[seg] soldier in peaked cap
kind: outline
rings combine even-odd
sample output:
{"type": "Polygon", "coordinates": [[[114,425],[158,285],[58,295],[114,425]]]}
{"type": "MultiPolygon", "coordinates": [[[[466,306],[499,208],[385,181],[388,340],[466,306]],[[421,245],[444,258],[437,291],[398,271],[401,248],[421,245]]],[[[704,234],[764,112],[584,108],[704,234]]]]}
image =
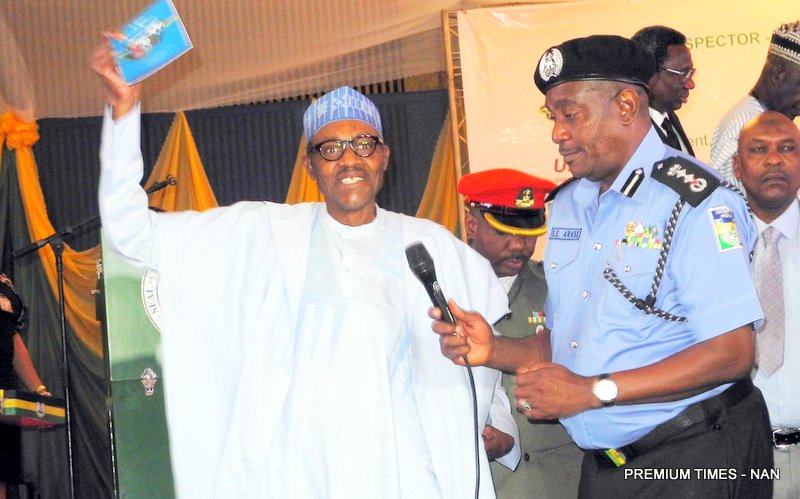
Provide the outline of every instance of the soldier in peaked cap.
{"type": "Polygon", "coordinates": [[[465,353],[473,364],[487,365],[517,374],[516,407],[530,418],[559,419],[584,453],[579,491],[580,497],[771,497],[772,481],[755,479],[749,470],[772,468],[769,425],[763,398],[749,378],[754,362],[753,324],[763,317],[750,275],[749,257],[755,241],[755,228],[741,196],[725,186],[712,170],[663,144],[649,119],[646,87],[655,65],[628,38],[600,35],[566,41],[544,52],[533,76],[553,120],[552,138],[575,178],[552,196],[544,262],[548,291],[543,334],[521,339],[498,337],[480,316],[450,304],[458,324],[434,323],[444,355],[458,363],[465,353]],[[736,483],[692,474],[670,482],[631,479],[644,470],[728,469],[736,483]]]}
{"type": "MultiPolygon", "coordinates": [[[[557,187],[551,182],[514,169],[498,168],[465,175],[459,182],[458,191],[464,196],[466,205],[465,226],[469,244],[490,262],[508,294],[511,315],[493,325],[503,336],[511,338],[524,338],[544,331],[544,302],[548,291],[541,263],[531,260],[539,236],[546,232],[545,197],[557,187]]],[[[495,460],[491,466],[498,498],[505,499],[524,497],[575,498],[577,494],[582,454],[558,420],[530,421],[518,411],[514,415],[519,431],[519,448],[495,460]]],[[[491,443],[498,440],[491,426],[487,426],[484,435],[487,451],[491,450],[491,443]]],[[[516,386],[514,375],[503,374],[503,387],[511,394],[516,386]]]]}
{"type": "Polygon", "coordinates": [[[545,232],[545,198],[556,186],[550,181],[532,176],[518,170],[506,168],[499,168],[465,175],[459,182],[457,188],[459,193],[465,197],[465,202],[469,208],[476,208],[482,215],[490,226],[503,233],[524,236],[539,236],[545,232]]]}
{"type": "MultiPolygon", "coordinates": [[[[438,354],[427,313],[431,301],[406,262],[405,247],[422,241],[435,263],[438,281],[448,293],[495,321],[508,313],[507,296],[488,263],[460,240],[436,223],[382,210],[374,201],[390,159],[377,108],[367,97],[347,87],[332,90],[309,106],[303,120],[309,145],[304,164],[326,198],[324,203],[287,204],[244,202],[203,212],[157,213],[147,209],[146,196],[139,185],[143,170],[139,139],[140,111],[137,88],[126,85],[118,74],[110,47],[105,42],[95,53],[93,64],[108,95],[101,150],[100,208],[106,241],[120,254],[158,271],[163,311],[164,365],[173,380],[165,390],[175,486],[177,497],[302,498],[348,499],[358,497],[401,499],[475,497],[494,498],[486,452],[474,449],[473,402],[465,371],[438,354]],[[482,481],[470,479],[478,459],[482,481]],[[212,261],[216,272],[204,272],[212,261]],[[219,375],[208,376],[209,366],[219,375]]],[[[478,432],[482,430],[496,399],[502,408],[510,407],[495,369],[476,369],[474,373],[478,432]]],[[[500,410],[492,421],[505,416],[514,423],[509,412],[500,410]]]]}

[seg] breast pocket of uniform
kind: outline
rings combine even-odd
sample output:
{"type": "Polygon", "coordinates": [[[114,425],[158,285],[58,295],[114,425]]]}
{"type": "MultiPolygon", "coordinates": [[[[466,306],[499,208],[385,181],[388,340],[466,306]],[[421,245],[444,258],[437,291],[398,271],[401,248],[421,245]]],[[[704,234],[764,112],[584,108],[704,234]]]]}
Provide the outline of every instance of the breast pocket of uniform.
{"type": "Polygon", "coordinates": [[[580,239],[550,239],[547,243],[547,249],[543,263],[548,287],[548,294],[555,310],[562,309],[558,305],[568,300],[570,296],[574,296],[575,291],[578,287],[582,278],[582,271],[579,263],[580,239]]]}
{"type": "Polygon", "coordinates": [[[645,298],[650,291],[652,283],[656,273],[659,258],[661,250],[660,246],[656,247],[628,246],[623,245],[618,252],[618,260],[611,265],[621,282],[638,298],[645,298]]]}
{"type": "MultiPolygon", "coordinates": [[[[634,246],[623,246],[619,252],[617,261],[609,263],[621,285],[636,299],[645,300],[652,291],[652,287],[656,273],[661,248],[634,246]]],[[[618,289],[609,281],[606,292],[602,294],[600,309],[620,311],[611,316],[607,316],[606,320],[619,322],[621,327],[629,327],[642,321],[648,320],[647,315],[627,298],[623,294],[622,290],[618,289]]]]}

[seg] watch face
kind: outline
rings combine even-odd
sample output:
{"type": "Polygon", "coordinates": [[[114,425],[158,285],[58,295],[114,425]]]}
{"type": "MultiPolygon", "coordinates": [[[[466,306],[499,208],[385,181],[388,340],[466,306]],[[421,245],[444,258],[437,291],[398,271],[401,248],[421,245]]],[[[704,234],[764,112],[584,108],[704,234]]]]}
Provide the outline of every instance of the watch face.
{"type": "Polygon", "coordinates": [[[600,379],[593,385],[593,393],[603,402],[611,402],[616,398],[618,390],[616,383],[609,379],[600,379]]]}

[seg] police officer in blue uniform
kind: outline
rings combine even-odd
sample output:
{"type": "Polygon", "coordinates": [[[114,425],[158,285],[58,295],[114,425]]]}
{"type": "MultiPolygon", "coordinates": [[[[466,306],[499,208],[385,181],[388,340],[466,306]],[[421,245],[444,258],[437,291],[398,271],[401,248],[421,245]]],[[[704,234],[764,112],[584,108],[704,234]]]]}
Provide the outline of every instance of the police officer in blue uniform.
{"type": "Polygon", "coordinates": [[[530,418],[558,418],[584,452],[579,497],[771,497],[772,484],[757,473],[772,467],[768,419],[763,399],[748,377],[754,362],[753,324],[763,317],[750,275],[750,257],[755,239],[754,225],[741,196],[705,166],[662,143],[648,116],[647,83],[656,68],[652,58],[624,37],[601,35],[567,41],[544,52],[536,68],[535,79],[554,123],[552,138],[575,178],[554,191],[544,263],[548,287],[545,334],[523,339],[496,338],[482,317],[451,304],[458,326],[435,321],[434,331],[441,334],[442,353],[460,364],[460,355],[468,354],[470,361],[517,373],[517,408],[530,418]]]}

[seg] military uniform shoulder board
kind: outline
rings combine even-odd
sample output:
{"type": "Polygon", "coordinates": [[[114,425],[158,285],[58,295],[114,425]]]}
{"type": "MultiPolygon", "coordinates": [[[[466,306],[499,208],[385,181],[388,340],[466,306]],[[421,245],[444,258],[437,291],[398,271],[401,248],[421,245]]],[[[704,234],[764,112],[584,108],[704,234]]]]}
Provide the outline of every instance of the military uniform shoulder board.
{"type": "Polygon", "coordinates": [[[679,194],[681,198],[688,202],[691,206],[696,207],[714,191],[720,184],[720,180],[700,165],[689,159],[675,156],[665,159],[654,164],[652,178],[669,187],[679,194]]]}
{"type": "Polygon", "coordinates": [[[565,187],[574,181],[578,180],[578,178],[573,177],[563,182],[550,192],[545,198],[544,202],[546,203],[550,202],[555,199],[556,194],[562,190],[565,187]]]}

